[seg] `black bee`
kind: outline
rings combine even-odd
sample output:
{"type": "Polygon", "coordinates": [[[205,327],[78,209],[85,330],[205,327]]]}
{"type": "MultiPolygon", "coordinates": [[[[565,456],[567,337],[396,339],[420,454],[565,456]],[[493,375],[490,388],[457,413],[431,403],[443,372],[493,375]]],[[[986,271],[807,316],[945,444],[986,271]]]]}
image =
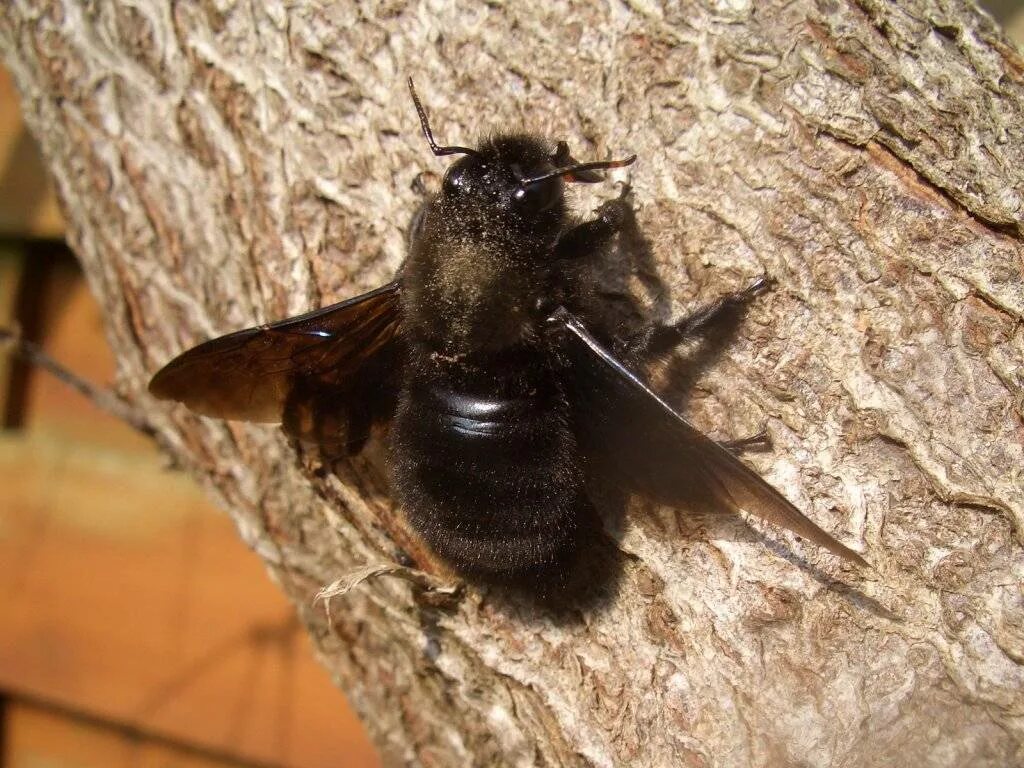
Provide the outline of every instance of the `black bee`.
{"type": "Polygon", "coordinates": [[[645,362],[667,353],[727,311],[741,307],[768,285],[765,278],[672,324],[650,326],[613,343],[580,297],[595,287],[581,284],[574,267],[599,253],[621,228],[629,208],[622,197],[602,206],[594,219],[574,224],[565,203],[564,183],[600,181],[597,171],[629,165],[636,159],[576,163],[563,141],[553,148],[535,135],[496,135],[475,148],[437,145],[410,78],[409,87],[426,140],[435,156],[462,155],[446,171],[440,192],[425,202],[410,228],[408,256],[395,280],[367,294],[294,318],[241,331],[203,343],[175,358],[153,377],[149,391],[158,398],[181,401],[197,413],[227,419],[281,423],[288,434],[335,457],[360,451],[375,423],[390,423],[389,466],[394,493],[412,526],[437,554],[470,577],[509,583],[565,568],[580,548],[583,521],[592,518],[587,475],[617,464],[625,490],[671,506],[699,496],[726,510],[745,510],[786,528],[855,563],[865,564],[862,558],[819,528],[733,454],[736,444],[718,444],[694,428],[653,392],[639,374],[645,362]]]}

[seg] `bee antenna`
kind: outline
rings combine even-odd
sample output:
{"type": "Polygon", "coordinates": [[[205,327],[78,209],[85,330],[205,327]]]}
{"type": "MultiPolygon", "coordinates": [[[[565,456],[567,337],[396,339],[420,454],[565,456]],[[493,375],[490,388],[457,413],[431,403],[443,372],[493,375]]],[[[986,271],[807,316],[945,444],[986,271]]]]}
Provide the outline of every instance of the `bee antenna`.
{"type": "Polygon", "coordinates": [[[587,172],[617,168],[632,165],[638,157],[634,154],[627,158],[619,160],[599,161],[576,164],[566,168],[560,169],[538,176],[522,180],[521,185],[525,187],[554,178],[565,177],[570,181],[589,182],[593,180],[586,177],[587,172]]]}
{"type": "Polygon", "coordinates": [[[469,148],[458,146],[439,146],[434,139],[428,120],[426,113],[418,97],[413,84],[413,80],[410,76],[408,79],[408,87],[418,115],[423,133],[432,151],[435,156],[441,156],[455,154],[465,154],[480,157],[480,154],[475,150],[469,148]]]}

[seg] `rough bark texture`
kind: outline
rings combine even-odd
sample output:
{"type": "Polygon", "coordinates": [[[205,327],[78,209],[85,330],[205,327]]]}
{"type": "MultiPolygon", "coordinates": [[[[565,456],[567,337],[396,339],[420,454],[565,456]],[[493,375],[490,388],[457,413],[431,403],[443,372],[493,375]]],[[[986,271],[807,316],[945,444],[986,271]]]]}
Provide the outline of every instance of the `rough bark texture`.
{"type": "Polygon", "coordinates": [[[65,202],[71,241],[106,309],[123,392],[150,413],[172,455],[216,494],[299,609],[326,663],[360,712],[389,765],[673,766],[842,765],[1004,766],[1024,763],[1024,600],[1021,593],[1024,443],[1024,60],[984,15],[958,2],[747,2],[476,5],[459,9],[437,2],[338,3],[316,0],[281,3],[12,0],[0,10],[2,46],[65,202]],[[336,300],[385,282],[403,258],[403,228],[417,204],[409,184],[418,171],[442,167],[425,149],[402,80],[414,73],[441,138],[461,144],[488,130],[519,124],[569,141],[582,157],[634,151],[637,214],[665,293],[646,297],[665,316],[768,271],[779,287],[751,312],[733,343],[697,376],[686,407],[696,422],[718,435],[743,435],[767,423],[775,448],[750,460],[819,523],[866,554],[877,570],[862,574],[774,529],[754,535],[743,521],[635,506],[613,534],[625,556],[616,596],[569,621],[471,589],[443,605],[405,580],[379,575],[333,602],[333,626],[309,599],[317,588],[358,567],[391,560],[402,524],[372,455],[318,480],[275,428],[209,421],[147,398],[145,381],[169,356],[208,336],[336,300]]]}

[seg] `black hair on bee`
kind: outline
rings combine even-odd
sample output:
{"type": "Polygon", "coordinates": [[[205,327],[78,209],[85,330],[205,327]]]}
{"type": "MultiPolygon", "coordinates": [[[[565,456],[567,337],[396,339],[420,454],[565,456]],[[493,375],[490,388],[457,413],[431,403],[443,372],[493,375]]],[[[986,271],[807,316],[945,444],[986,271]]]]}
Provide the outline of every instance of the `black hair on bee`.
{"type": "Polygon", "coordinates": [[[864,566],[864,559],[818,527],[734,455],[744,442],[719,444],[701,433],[657,395],[644,378],[645,364],[706,330],[719,317],[744,306],[770,284],[764,277],[673,323],[649,325],[613,345],[580,295],[594,288],[568,276],[573,267],[592,258],[618,233],[629,210],[624,197],[604,204],[593,220],[573,220],[565,199],[565,184],[600,182],[600,171],[631,165],[636,158],[578,163],[565,142],[552,143],[529,134],[499,134],[475,147],[438,146],[410,78],[408,84],[426,141],[435,156],[461,155],[446,169],[440,191],[426,199],[411,228],[407,258],[395,280],[369,293],[297,317],[215,338],[179,355],[153,377],[149,389],[156,397],[180,401],[201,415],[281,424],[289,435],[334,457],[361,450],[374,424],[389,424],[388,463],[394,495],[412,526],[435,553],[469,577],[508,584],[564,571],[580,551],[585,522],[593,519],[589,474],[616,467],[616,482],[624,491],[677,507],[698,496],[725,510],[743,510],[789,529],[847,560],[864,566]]]}

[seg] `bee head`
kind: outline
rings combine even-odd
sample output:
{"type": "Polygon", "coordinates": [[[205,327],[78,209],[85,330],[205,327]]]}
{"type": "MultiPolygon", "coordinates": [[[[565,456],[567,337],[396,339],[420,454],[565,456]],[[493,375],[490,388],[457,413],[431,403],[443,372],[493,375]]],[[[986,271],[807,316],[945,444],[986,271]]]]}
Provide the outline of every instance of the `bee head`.
{"type": "Polygon", "coordinates": [[[535,226],[549,220],[553,223],[560,222],[564,213],[564,182],[579,182],[590,183],[603,180],[596,171],[629,165],[635,161],[635,155],[625,159],[580,163],[573,159],[565,142],[559,142],[554,152],[540,139],[526,135],[504,135],[489,139],[476,149],[459,146],[439,146],[435,141],[425,112],[417,97],[411,77],[408,83],[425,138],[435,156],[458,154],[465,155],[449,167],[444,177],[441,194],[441,203],[473,219],[500,219],[504,222],[535,226]]]}
{"type": "Polygon", "coordinates": [[[563,181],[561,177],[550,173],[554,170],[551,158],[542,141],[534,137],[523,135],[495,136],[483,142],[480,147],[451,164],[444,175],[441,191],[443,202],[451,208],[460,210],[464,215],[471,214],[478,208],[481,215],[490,214],[514,221],[534,224],[548,217],[560,219],[564,209],[563,181]]]}

